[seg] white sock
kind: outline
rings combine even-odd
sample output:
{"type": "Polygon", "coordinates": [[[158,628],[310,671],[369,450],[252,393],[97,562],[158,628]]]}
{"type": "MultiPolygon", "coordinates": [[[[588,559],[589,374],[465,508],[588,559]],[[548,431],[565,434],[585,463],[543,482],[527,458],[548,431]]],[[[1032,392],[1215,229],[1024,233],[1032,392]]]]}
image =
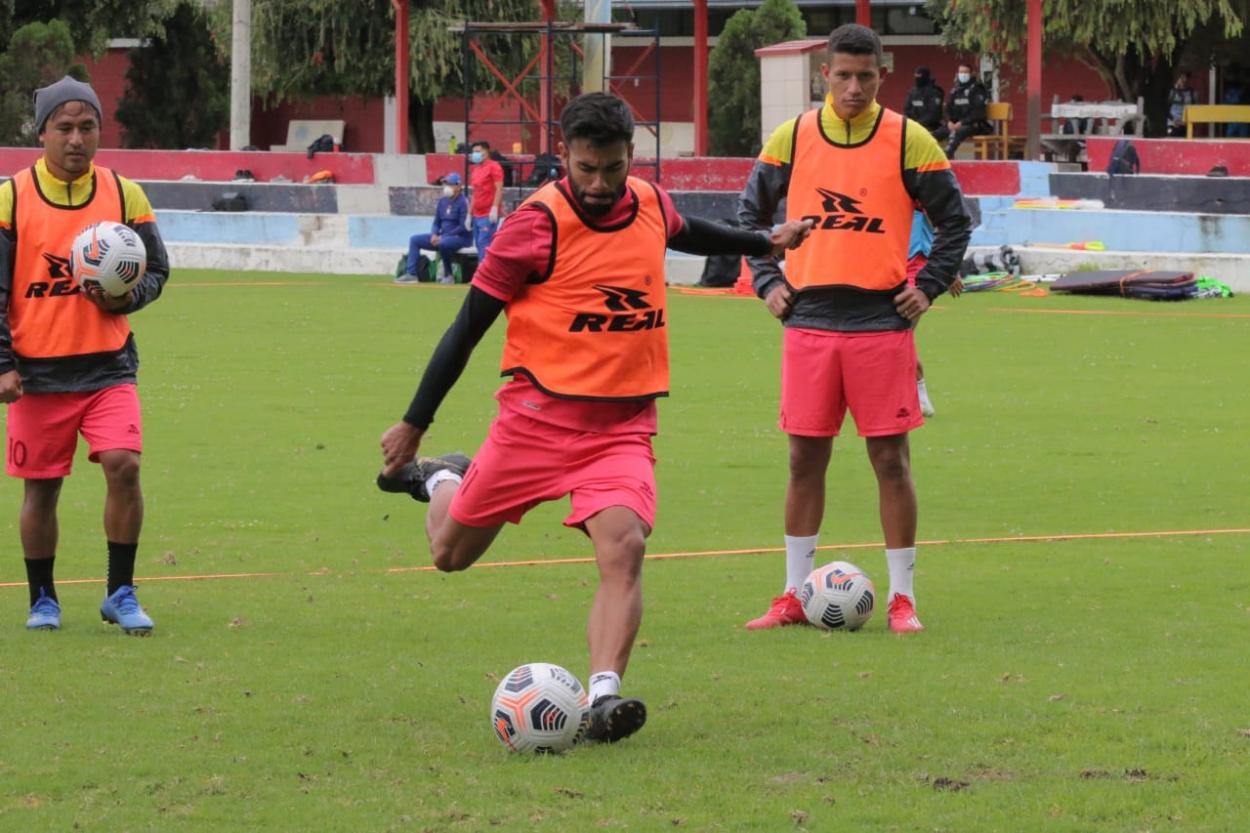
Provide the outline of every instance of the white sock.
{"type": "Polygon", "coordinates": [[[887,603],[897,594],[905,595],[915,601],[913,585],[913,575],[916,556],[916,546],[906,548],[886,549],[886,557],[889,574],[889,592],[887,598],[887,603]]]}
{"type": "Polygon", "coordinates": [[[924,378],[919,378],[917,382],[918,393],[922,399],[927,399],[928,396],[926,383],[924,378]]]}
{"type": "Polygon", "coordinates": [[[787,575],[785,591],[796,590],[800,587],[812,571],[818,535],[808,536],[792,536],[786,535],[784,539],[786,552],[786,569],[787,575]]]}
{"type": "Polygon", "coordinates": [[[602,696],[611,695],[619,695],[621,682],[620,676],[616,673],[611,671],[601,671],[590,674],[589,700],[592,705],[602,696]]]}
{"type": "Polygon", "coordinates": [[[432,474],[425,482],[426,493],[432,496],[437,486],[446,481],[452,481],[458,484],[463,480],[463,476],[449,469],[440,469],[432,474]]]}

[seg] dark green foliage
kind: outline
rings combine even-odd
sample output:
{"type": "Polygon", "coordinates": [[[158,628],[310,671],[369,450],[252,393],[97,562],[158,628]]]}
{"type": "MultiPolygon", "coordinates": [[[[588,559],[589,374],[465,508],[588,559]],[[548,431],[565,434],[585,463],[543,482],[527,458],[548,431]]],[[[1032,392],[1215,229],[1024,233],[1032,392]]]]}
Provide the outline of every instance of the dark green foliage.
{"type": "Polygon", "coordinates": [[[757,10],[740,10],[730,17],[709,57],[709,129],[710,151],[713,156],[754,156],[760,148],[760,68],[754,50],[761,47],[802,37],[806,34],[806,26],[793,0],[766,0],[757,10]]]}
{"type": "Polygon", "coordinates": [[[203,13],[196,4],[181,4],[167,23],[164,36],[152,38],[146,45],[131,50],[126,91],[115,116],[125,129],[124,143],[129,148],[169,148],[212,147],[216,133],[229,125],[229,69],[217,51],[203,13]]]}
{"type": "Polygon", "coordinates": [[[60,78],[69,72],[82,80],[88,80],[81,64],[73,65],[74,52],[69,28],[64,21],[54,19],[46,23],[34,22],[26,24],[13,33],[6,52],[0,55],[0,78],[4,79],[3,90],[0,94],[0,146],[22,146],[34,144],[37,139],[33,122],[33,94],[36,89],[60,78]]]}

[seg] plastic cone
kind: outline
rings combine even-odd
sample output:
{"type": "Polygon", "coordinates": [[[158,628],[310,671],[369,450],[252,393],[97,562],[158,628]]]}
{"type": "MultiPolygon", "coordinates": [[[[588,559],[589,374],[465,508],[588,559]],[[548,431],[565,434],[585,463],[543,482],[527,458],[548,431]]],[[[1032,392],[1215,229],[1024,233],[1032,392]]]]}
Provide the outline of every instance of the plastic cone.
{"type": "Polygon", "coordinates": [[[752,283],[752,273],[744,256],[741,260],[740,272],[733,287],[734,294],[749,295],[755,295],[752,283]]]}

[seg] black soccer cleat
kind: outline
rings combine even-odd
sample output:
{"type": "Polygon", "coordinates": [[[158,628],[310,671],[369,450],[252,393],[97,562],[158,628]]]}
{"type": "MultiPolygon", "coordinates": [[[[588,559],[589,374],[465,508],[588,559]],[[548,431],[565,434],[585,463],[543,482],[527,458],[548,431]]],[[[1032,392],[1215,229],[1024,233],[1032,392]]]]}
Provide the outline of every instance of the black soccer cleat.
{"type": "Polygon", "coordinates": [[[408,463],[395,476],[389,477],[380,472],[376,481],[378,488],[385,492],[407,494],[415,500],[429,503],[430,497],[425,485],[426,480],[435,473],[441,470],[450,470],[463,477],[471,463],[470,458],[458,452],[436,457],[418,457],[415,461],[408,463]]]}
{"type": "Polygon", "coordinates": [[[632,735],[642,728],[646,721],[647,714],[645,705],[641,700],[633,698],[625,698],[615,695],[603,695],[591,707],[590,723],[582,742],[595,742],[614,743],[632,735]]]}

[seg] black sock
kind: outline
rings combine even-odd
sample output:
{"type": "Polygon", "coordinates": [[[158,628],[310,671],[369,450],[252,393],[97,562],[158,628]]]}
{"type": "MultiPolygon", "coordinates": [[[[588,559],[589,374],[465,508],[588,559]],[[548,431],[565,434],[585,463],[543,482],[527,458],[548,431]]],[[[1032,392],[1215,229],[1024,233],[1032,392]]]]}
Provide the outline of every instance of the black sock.
{"type": "Polygon", "coordinates": [[[44,559],[26,559],[25,562],[28,581],[31,607],[39,599],[41,589],[50,599],[57,600],[53,576],[55,557],[44,559]]]}
{"type": "Polygon", "coordinates": [[[125,544],[108,541],[107,545],[108,549],[108,562],[107,595],[112,596],[120,586],[133,585],[133,576],[138,544],[125,544]]]}

